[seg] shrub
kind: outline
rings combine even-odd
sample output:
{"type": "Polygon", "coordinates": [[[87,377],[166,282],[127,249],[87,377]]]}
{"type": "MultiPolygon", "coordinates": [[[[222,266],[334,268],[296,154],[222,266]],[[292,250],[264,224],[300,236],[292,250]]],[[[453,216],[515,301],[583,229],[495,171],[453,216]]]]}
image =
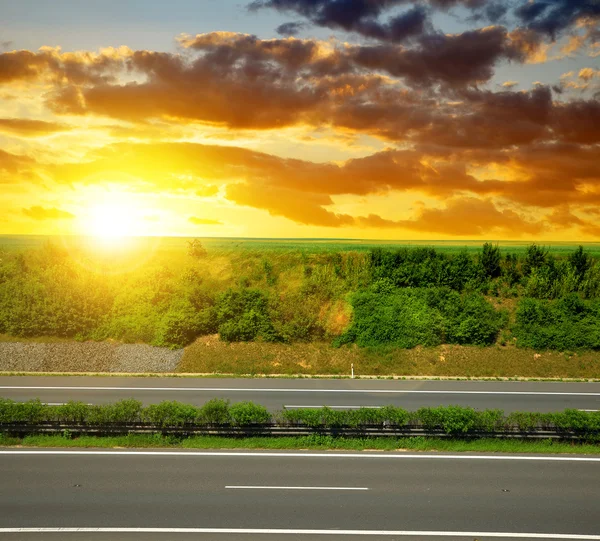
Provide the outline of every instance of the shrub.
{"type": "Polygon", "coordinates": [[[198,416],[198,422],[209,424],[227,424],[231,422],[229,401],[215,398],[208,401],[199,409],[198,416]]]}
{"type": "Polygon", "coordinates": [[[527,248],[525,260],[523,266],[523,271],[525,275],[529,275],[535,269],[539,269],[546,263],[546,259],[548,255],[548,251],[543,247],[538,246],[534,243],[527,248]]]}
{"type": "Polygon", "coordinates": [[[222,339],[226,341],[250,341],[260,337],[266,341],[274,341],[278,339],[269,316],[268,299],[261,291],[243,288],[239,290],[229,289],[218,297],[216,307],[217,320],[219,325],[218,330],[222,339]]]}
{"type": "Polygon", "coordinates": [[[271,422],[272,417],[268,410],[264,406],[249,402],[241,402],[232,405],[229,410],[230,415],[233,423],[238,426],[243,426],[255,424],[263,424],[271,422]]]}
{"type": "Polygon", "coordinates": [[[89,416],[89,406],[85,403],[73,401],[70,401],[57,407],[53,411],[54,419],[61,422],[80,424],[86,422],[89,416]]]}
{"type": "Polygon", "coordinates": [[[448,434],[464,434],[477,428],[478,415],[474,409],[457,406],[447,406],[449,407],[425,408],[420,408],[416,413],[424,428],[429,429],[441,429],[448,434]]]}
{"type": "Polygon", "coordinates": [[[356,293],[350,298],[353,310],[353,319],[349,328],[336,343],[340,344],[354,342],[363,347],[376,346],[387,344],[405,348],[410,348],[420,345],[436,345],[442,342],[443,321],[438,311],[431,310],[424,295],[419,290],[403,289],[384,296],[379,294],[378,289],[381,284],[377,284],[374,289],[356,293]]]}
{"type": "Polygon", "coordinates": [[[321,410],[316,408],[308,408],[304,409],[286,409],[281,412],[281,418],[285,423],[295,425],[303,425],[314,428],[323,426],[322,414],[321,410]]]}
{"type": "Polygon", "coordinates": [[[510,428],[517,428],[518,430],[527,432],[532,431],[537,427],[540,422],[540,414],[536,413],[526,412],[511,412],[506,420],[506,426],[510,428]]]}
{"type": "MultiPolygon", "coordinates": [[[[501,410],[477,411],[470,407],[448,406],[421,408],[414,413],[395,406],[386,406],[381,408],[360,408],[356,410],[336,410],[326,407],[279,411],[275,416],[276,423],[282,425],[299,425],[317,429],[333,428],[392,427],[420,426],[428,430],[441,430],[452,437],[477,432],[501,432],[508,429],[531,432],[541,429],[556,429],[594,438],[600,435],[600,412],[587,412],[571,409],[555,413],[514,412],[506,417],[501,410]]],[[[162,428],[193,426],[197,425],[238,426],[272,423],[274,418],[264,406],[248,402],[242,402],[230,406],[227,400],[213,399],[199,408],[192,405],[167,401],[143,408],[140,402],[130,399],[107,405],[88,405],[73,401],[61,406],[48,406],[37,400],[22,403],[0,398],[0,423],[15,423],[36,424],[50,421],[94,425],[128,424],[143,422],[162,428]]]]}
{"type": "Polygon", "coordinates": [[[199,415],[198,408],[192,405],[184,404],[174,401],[163,401],[163,402],[146,407],[143,412],[143,420],[162,427],[180,427],[194,423],[197,419],[199,415]]]}
{"type": "Polygon", "coordinates": [[[539,349],[573,350],[583,348],[600,349],[600,301],[584,301],[575,293],[554,301],[545,301],[528,298],[521,300],[518,305],[516,315],[516,320],[513,331],[518,340],[518,346],[539,349]]]}
{"type": "Polygon", "coordinates": [[[33,423],[33,424],[45,421],[50,419],[50,414],[49,407],[44,404],[38,399],[20,403],[7,399],[0,398],[0,422],[7,423],[18,422],[33,423]]]}
{"type": "Polygon", "coordinates": [[[484,243],[481,258],[481,263],[485,273],[490,278],[496,278],[500,276],[501,272],[501,254],[498,245],[495,246],[490,243],[484,243]]]}
{"type": "Polygon", "coordinates": [[[154,341],[154,345],[174,348],[180,348],[189,344],[198,336],[211,333],[216,331],[214,312],[212,308],[208,308],[201,310],[197,310],[191,303],[183,301],[172,307],[163,316],[159,324],[156,337],[154,341]]]}
{"type": "Polygon", "coordinates": [[[388,280],[380,280],[368,290],[356,293],[351,299],[354,315],[351,326],[335,343],[339,345],[354,342],[361,346],[393,345],[397,347],[410,348],[420,345],[430,346],[446,343],[488,345],[494,342],[506,318],[505,314],[498,312],[480,293],[466,293],[462,295],[448,288],[408,289],[391,289],[388,280]],[[388,293],[382,294],[382,289],[388,293]]]}

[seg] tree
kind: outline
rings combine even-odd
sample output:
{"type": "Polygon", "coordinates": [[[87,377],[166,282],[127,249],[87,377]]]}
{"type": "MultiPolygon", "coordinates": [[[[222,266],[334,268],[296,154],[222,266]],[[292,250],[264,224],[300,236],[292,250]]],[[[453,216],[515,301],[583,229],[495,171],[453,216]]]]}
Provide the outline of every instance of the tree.
{"type": "Polygon", "coordinates": [[[584,252],[583,246],[579,245],[576,251],[569,256],[569,262],[571,266],[574,270],[576,274],[579,281],[582,280],[586,272],[591,266],[591,260],[589,254],[584,252]]]}
{"type": "Polygon", "coordinates": [[[523,270],[525,275],[529,275],[535,269],[539,269],[546,263],[548,251],[543,247],[538,246],[534,243],[527,248],[525,261],[523,266],[523,270]]]}
{"type": "Polygon", "coordinates": [[[202,243],[199,239],[193,239],[192,241],[188,241],[188,255],[195,259],[200,259],[206,256],[207,252],[202,243]]]}
{"type": "Polygon", "coordinates": [[[483,246],[483,250],[481,258],[481,263],[487,276],[491,278],[496,278],[500,276],[501,272],[500,262],[501,260],[501,255],[499,247],[486,242],[483,246]]]}

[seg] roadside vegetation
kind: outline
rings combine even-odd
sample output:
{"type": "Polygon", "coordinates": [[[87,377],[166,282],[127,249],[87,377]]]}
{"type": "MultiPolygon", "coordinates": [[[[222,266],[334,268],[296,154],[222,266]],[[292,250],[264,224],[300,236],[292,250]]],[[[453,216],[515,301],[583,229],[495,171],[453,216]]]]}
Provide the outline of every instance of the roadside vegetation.
{"type": "Polygon", "coordinates": [[[350,438],[315,435],[292,437],[259,437],[237,438],[213,436],[201,436],[179,437],[174,436],[130,434],[123,436],[82,436],[74,437],[68,433],[60,435],[32,435],[24,437],[15,437],[0,433],[0,446],[38,447],[47,448],[55,447],[72,448],[133,448],[203,449],[304,450],[403,451],[481,452],[566,454],[600,454],[600,444],[549,440],[516,440],[489,438],[470,440],[416,437],[396,438],[350,438]]]}
{"type": "MultiPolygon", "coordinates": [[[[288,346],[322,351],[323,363],[306,368],[306,373],[348,373],[348,364],[337,370],[335,349],[358,359],[363,374],[524,375],[512,369],[507,372],[499,360],[490,374],[483,361],[474,363],[468,373],[444,372],[445,351],[459,346],[473,356],[482,346],[527,352],[514,354],[518,365],[526,357],[547,365],[553,358],[558,370],[533,367],[528,373],[534,377],[597,377],[600,372],[594,352],[600,351],[600,258],[581,247],[556,252],[537,245],[503,248],[487,243],[476,250],[425,247],[334,249],[295,247],[280,249],[209,248],[195,239],[178,250],[100,252],[81,246],[65,247],[54,242],[25,250],[13,249],[0,252],[0,332],[4,340],[45,338],[106,341],[110,340],[176,348],[195,344],[185,356],[178,371],[209,371],[235,373],[277,373],[276,361],[269,361],[269,344],[282,353],[288,346]],[[224,359],[222,365],[208,366],[201,356],[199,343],[218,342],[235,352],[236,344],[266,346],[264,358],[251,353],[253,366],[240,367],[224,359]],[[442,367],[424,371],[414,352],[422,349],[442,367]],[[385,367],[390,359],[405,359],[404,366],[385,367]],[[562,352],[555,359],[550,352],[562,352]]],[[[301,356],[296,351],[295,373],[303,373],[301,356]]],[[[280,373],[290,373],[285,365],[280,373]]]]}
{"type": "Polygon", "coordinates": [[[34,430],[45,424],[54,423],[50,428],[58,430],[82,430],[86,428],[117,429],[124,432],[137,426],[143,426],[159,432],[175,429],[229,428],[262,427],[298,427],[319,430],[343,429],[357,431],[369,429],[422,429],[429,432],[438,431],[452,437],[487,434],[530,433],[549,430],[559,434],[598,439],[600,435],[600,412],[570,409],[552,413],[515,412],[505,415],[502,410],[476,410],[469,407],[453,406],[425,407],[412,412],[393,406],[340,410],[328,408],[285,409],[271,413],[262,405],[249,402],[230,403],[226,400],[212,399],[200,407],[177,402],[166,401],[144,407],[140,401],[129,399],[106,405],[89,405],[73,401],[62,405],[50,405],[34,400],[22,403],[0,398],[0,430],[17,432],[30,426],[34,430]]]}

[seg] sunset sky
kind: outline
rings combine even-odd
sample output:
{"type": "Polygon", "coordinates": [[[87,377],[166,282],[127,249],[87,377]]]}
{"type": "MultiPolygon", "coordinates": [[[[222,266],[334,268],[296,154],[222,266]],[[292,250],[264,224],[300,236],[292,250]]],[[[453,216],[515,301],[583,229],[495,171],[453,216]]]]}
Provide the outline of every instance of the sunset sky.
{"type": "Polygon", "coordinates": [[[551,241],[596,241],[600,239],[600,2],[596,0],[435,0],[181,0],[159,1],[0,0],[0,190],[0,234],[69,234],[356,238],[375,239],[513,239],[551,241]]]}

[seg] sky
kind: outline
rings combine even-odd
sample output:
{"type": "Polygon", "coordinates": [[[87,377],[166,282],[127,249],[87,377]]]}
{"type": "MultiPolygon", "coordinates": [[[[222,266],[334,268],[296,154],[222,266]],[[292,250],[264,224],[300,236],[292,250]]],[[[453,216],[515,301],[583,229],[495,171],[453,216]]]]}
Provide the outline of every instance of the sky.
{"type": "Polygon", "coordinates": [[[187,0],[154,1],[0,0],[3,23],[0,41],[0,234],[90,234],[112,238],[133,235],[462,240],[599,241],[600,229],[600,2],[593,0],[187,0]]]}

